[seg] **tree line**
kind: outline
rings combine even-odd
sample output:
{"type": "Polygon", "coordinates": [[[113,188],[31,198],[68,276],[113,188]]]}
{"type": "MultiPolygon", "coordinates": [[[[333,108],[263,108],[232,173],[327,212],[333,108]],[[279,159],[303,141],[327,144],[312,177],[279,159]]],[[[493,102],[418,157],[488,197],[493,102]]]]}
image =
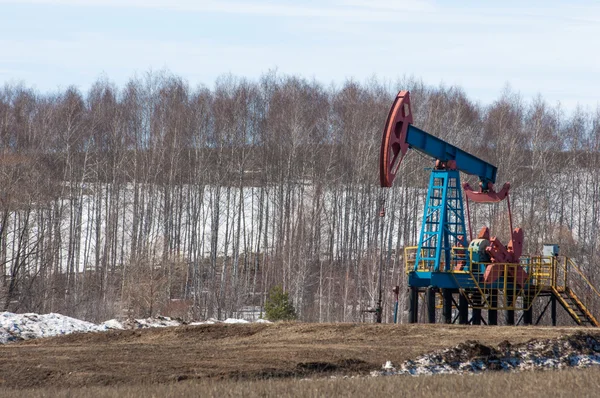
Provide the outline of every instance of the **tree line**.
{"type": "MultiPolygon", "coordinates": [[[[312,80],[270,72],[255,80],[225,74],[211,87],[191,87],[184,79],[165,71],[134,77],[121,88],[102,77],[85,94],[74,87],[43,94],[22,84],[8,84],[0,89],[0,304],[5,311],[57,312],[94,321],[123,316],[171,315],[199,319],[260,314],[270,288],[280,284],[293,302],[299,319],[319,322],[372,320],[371,310],[377,298],[380,261],[383,269],[384,321],[391,321],[392,286],[406,287],[402,248],[417,242],[431,159],[409,152],[391,189],[379,189],[378,162],[382,129],[393,98],[399,89],[410,89],[415,125],[498,166],[498,182],[510,181],[514,223],[525,229],[525,252],[539,253],[542,243],[559,243],[563,253],[576,259],[592,282],[600,282],[595,266],[600,226],[600,109],[577,108],[569,113],[539,97],[526,100],[508,87],[491,105],[474,102],[460,87],[432,86],[408,77],[393,83],[374,80],[328,85],[312,80]],[[382,200],[387,216],[379,217],[382,200]]],[[[509,233],[506,203],[471,208],[473,228],[487,226],[507,243],[509,233]]]]}

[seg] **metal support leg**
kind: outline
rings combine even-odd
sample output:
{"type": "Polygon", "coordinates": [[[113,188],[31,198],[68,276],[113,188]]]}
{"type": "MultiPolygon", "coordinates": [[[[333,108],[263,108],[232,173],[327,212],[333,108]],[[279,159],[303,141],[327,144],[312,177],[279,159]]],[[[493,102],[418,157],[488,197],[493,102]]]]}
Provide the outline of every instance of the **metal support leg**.
{"type": "Polygon", "coordinates": [[[531,298],[529,297],[523,297],[524,303],[524,307],[529,309],[524,310],[523,319],[524,326],[525,325],[532,325],[533,321],[533,306],[531,302],[531,298]]]}
{"type": "Polygon", "coordinates": [[[448,289],[444,289],[442,290],[443,300],[443,311],[442,309],[444,323],[448,324],[452,323],[452,290],[448,289]]]}
{"type": "MultiPolygon", "coordinates": [[[[489,309],[491,310],[488,310],[488,325],[497,325],[498,323],[498,317],[497,310],[493,309],[489,309]]],[[[491,308],[492,307],[497,307],[497,301],[498,297],[497,294],[497,290],[492,290],[489,300],[491,308]]]]}
{"type": "Polygon", "coordinates": [[[435,304],[436,294],[436,288],[431,287],[427,287],[427,302],[428,318],[428,322],[431,323],[435,323],[436,321],[436,308],[435,304]]]}
{"type": "Polygon", "coordinates": [[[556,298],[553,294],[551,297],[551,316],[552,326],[556,326],[557,324],[557,304],[556,306],[557,300],[556,298]]]}
{"type": "Polygon", "coordinates": [[[459,324],[468,324],[468,301],[466,297],[463,293],[459,293],[459,324]]]}
{"type": "Polygon", "coordinates": [[[475,325],[481,325],[482,318],[482,314],[481,309],[474,308],[472,311],[472,324],[475,325]]]}
{"type": "MultiPolygon", "coordinates": [[[[481,325],[482,316],[481,313],[481,309],[473,308],[472,311],[472,324],[475,325],[481,325]]],[[[473,301],[475,305],[480,305],[481,303],[482,298],[481,298],[479,293],[474,293],[476,296],[473,301]]]]}
{"type": "MultiPolygon", "coordinates": [[[[506,313],[506,324],[509,325],[515,325],[515,314],[514,310],[507,310],[506,313]]],[[[507,299],[508,303],[507,304],[512,307],[514,303],[513,304],[513,299],[512,297],[508,297],[507,299]]]]}
{"type": "Polygon", "coordinates": [[[410,287],[409,300],[409,307],[408,322],[411,323],[417,323],[418,321],[418,288],[416,287],[410,287]]]}

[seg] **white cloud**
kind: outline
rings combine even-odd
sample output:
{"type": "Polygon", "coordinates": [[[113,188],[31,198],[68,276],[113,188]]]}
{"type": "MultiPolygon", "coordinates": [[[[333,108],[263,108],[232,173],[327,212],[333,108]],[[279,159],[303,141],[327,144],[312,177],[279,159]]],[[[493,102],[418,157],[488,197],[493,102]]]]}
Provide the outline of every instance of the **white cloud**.
{"type": "Polygon", "coordinates": [[[0,0],[0,4],[4,3],[19,4],[58,5],[80,7],[93,7],[116,8],[120,7],[139,8],[152,8],[196,12],[219,12],[224,13],[290,17],[329,17],[389,19],[388,12],[433,10],[433,6],[429,3],[421,0],[407,1],[389,1],[381,0],[373,1],[351,0],[336,2],[322,2],[317,5],[307,4],[303,5],[258,1],[231,1],[203,0],[199,1],[187,0],[55,0],[24,0],[20,1],[8,0],[0,0]]]}
{"type": "Polygon", "coordinates": [[[364,9],[371,9],[391,11],[434,11],[436,8],[431,1],[413,0],[339,0],[333,4],[335,4],[346,7],[356,7],[364,9]]]}
{"type": "MultiPolygon", "coordinates": [[[[364,79],[375,74],[390,80],[406,74],[421,77],[428,83],[460,84],[469,93],[486,102],[498,95],[507,81],[528,97],[539,93],[553,103],[559,100],[568,107],[580,99],[582,103],[597,105],[596,94],[600,87],[595,78],[600,72],[600,53],[594,50],[600,34],[600,9],[596,7],[505,7],[486,8],[485,4],[470,8],[444,7],[429,1],[333,0],[320,2],[212,1],[122,0],[23,0],[31,4],[58,4],[81,7],[134,7],[216,13],[225,28],[235,33],[235,27],[227,25],[231,14],[274,17],[268,21],[280,22],[265,27],[269,35],[290,39],[251,42],[229,35],[225,41],[217,32],[209,37],[195,31],[194,40],[175,35],[163,40],[136,39],[126,31],[112,32],[110,26],[96,34],[81,32],[71,39],[52,39],[52,35],[24,40],[17,35],[0,37],[0,69],[0,81],[12,76],[42,81],[35,68],[55,85],[47,68],[61,69],[67,79],[90,82],[103,71],[119,84],[135,72],[166,67],[193,83],[202,82],[210,85],[218,75],[229,72],[251,78],[276,67],[282,73],[314,77],[326,83],[333,81],[340,82],[349,77],[364,79]],[[17,65],[27,65],[22,71],[15,71],[17,65]]],[[[142,24],[134,29],[150,29],[142,24]]]]}

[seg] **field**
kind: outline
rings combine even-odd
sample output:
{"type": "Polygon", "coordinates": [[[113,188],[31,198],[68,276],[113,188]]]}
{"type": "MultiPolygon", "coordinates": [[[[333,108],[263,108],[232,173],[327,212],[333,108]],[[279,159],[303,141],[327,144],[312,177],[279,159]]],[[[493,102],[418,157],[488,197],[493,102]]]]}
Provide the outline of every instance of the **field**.
{"type": "Polygon", "coordinates": [[[278,323],[274,324],[223,324],[79,334],[8,344],[0,347],[0,395],[45,397],[78,396],[357,396],[409,395],[417,397],[460,393],[465,396],[497,396],[499,392],[518,395],[573,396],[594,395],[600,386],[600,371],[595,369],[546,372],[502,373],[471,376],[403,376],[347,378],[342,376],[365,376],[389,360],[396,364],[436,349],[453,346],[466,340],[477,340],[486,344],[495,345],[506,340],[516,344],[535,338],[552,338],[576,332],[579,328],[414,325],[331,324],[278,323]]]}

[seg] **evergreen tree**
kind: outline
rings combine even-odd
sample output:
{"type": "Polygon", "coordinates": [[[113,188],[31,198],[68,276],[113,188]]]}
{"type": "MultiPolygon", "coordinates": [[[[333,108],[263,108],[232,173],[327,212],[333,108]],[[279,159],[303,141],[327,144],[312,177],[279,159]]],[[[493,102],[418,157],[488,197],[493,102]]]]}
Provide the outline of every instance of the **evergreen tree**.
{"type": "Polygon", "coordinates": [[[266,319],[273,321],[284,320],[292,320],[296,319],[296,312],[292,302],[290,301],[288,293],[284,292],[280,285],[277,285],[270,289],[265,305],[265,313],[266,319]]]}

